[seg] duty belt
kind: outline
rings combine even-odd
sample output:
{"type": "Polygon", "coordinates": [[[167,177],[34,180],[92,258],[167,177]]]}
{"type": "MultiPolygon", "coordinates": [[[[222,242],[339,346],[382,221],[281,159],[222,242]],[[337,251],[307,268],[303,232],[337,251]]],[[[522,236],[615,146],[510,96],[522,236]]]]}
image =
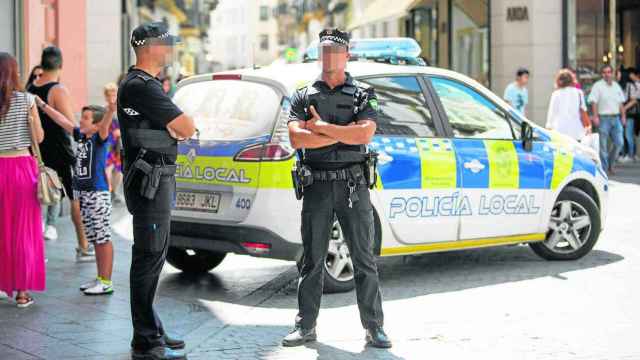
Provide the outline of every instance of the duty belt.
{"type": "Polygon", "coordinates": [[[335,170],[312,170],[312,173],[314,181],[341,181],[356,180],[352,174],[354,170],[361,172],[362,164],[357,164],[347,168],[335,170]]]}

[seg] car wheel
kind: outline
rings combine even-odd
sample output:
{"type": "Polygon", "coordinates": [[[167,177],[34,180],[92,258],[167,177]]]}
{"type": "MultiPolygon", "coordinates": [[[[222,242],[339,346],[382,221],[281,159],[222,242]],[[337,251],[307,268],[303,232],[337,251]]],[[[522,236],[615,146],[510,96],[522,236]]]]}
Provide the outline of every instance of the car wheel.
{"type": "Polygon", "coordinates": [[[169,247],[167,255],[167,262],[176,268],[186,273],[205,273],[216,267],[222,262],[226,255],[226,253],[221,253],[204,250],[188,249],[173,247],[169,247]]]}
{"type": "Polygon", "coordinates": [[[566,187],[559,196],[552,210],[549,226],[545,241],[529,244],[533,251],[544,259],[551,260],[573,260],[581,258],[591,251],[598,239],[601,231],[600,215],[598,207],[594,200],[586,192],[574,187],[566,187]]]}
{"type": "Polygon", "coordinates": [[[330,234],[328,252],[323,269],[324,269],[324,293],[338,293],[351,291],[354,287],[354,268],[344,236],[338,221],[334,220],[330,234]]]}

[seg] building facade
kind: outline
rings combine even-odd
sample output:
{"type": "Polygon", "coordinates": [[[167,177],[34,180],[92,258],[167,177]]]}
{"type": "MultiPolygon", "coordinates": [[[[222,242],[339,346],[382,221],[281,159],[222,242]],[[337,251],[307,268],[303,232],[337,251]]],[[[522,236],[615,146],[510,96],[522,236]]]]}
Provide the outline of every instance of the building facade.
{"type": "Polygon", "coordinates": [[[592,83],[599,78],[599,68],[605,64],[625,67],[640,66],[640,21],[640,1],[632,0],[398,0],[391,3],[384,0],[365,1],[352,0],[352,15],[348,27],[354,37],[383,37],[406,36],[415,38],[423,48],[422,55],[431,65],[451,69],[466,74],[501,95],[509,82],[513,81],[518,67],[530,69],[531,77],[529,88],[530,101],[527,107],[527,117],[540,124],[545,124],[548,101],[553,90],[555,73],[564,66],[577,69],[579,79],[587,91],[592,83]]]}

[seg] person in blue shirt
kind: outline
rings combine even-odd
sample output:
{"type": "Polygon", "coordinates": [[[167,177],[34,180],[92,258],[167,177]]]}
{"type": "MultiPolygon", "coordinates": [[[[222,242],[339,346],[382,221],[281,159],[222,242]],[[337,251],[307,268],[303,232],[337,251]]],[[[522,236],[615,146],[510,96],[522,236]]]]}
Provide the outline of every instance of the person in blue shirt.
{"type": "Polygon", "coordinates": [[[105,107],[94,105],[82,107],[82,114],[79,127],[62,114],[53,109],[49,109],[51,119],[72,135],[77,144],[75,164],[73,178],[73,188],[75,196],[80,202],[81,218],[88,241],[94,244],[96,252],[97,272],[97,278],[85,284],[81,285],[80,290],[87,295],[102,295],[114,293],[111,279],[113,266],[113,248],[111,240],[110,222],[112,207],[111,196],[106,178],[105,166],[108,154],[108,143],[112,119],[116,111],[116,103],[114,99],[105,107]]]}
{"type": "Polygon", "coordinates": [[[508,85],[505,90],[503,98],[516,110],[525,117],[525,109],[528,102],[528,92],[526,87],[529,81],[529,72],[526,68],[521,68],[517,70],[516,76],[516,80],[508,85]]]}

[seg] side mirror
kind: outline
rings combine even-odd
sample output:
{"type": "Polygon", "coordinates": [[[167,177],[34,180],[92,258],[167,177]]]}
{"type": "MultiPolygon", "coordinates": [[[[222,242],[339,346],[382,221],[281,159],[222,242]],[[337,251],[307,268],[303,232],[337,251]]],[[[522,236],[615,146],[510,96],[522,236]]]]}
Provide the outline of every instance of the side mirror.
{"type": "Polygon", "coordinates": [[[530,124],[525,121],[524,120],[521,124],[521,137],[523,148],[524,150],[528,152],[532,151],[533,147],[533,129],[530,124]]]}

